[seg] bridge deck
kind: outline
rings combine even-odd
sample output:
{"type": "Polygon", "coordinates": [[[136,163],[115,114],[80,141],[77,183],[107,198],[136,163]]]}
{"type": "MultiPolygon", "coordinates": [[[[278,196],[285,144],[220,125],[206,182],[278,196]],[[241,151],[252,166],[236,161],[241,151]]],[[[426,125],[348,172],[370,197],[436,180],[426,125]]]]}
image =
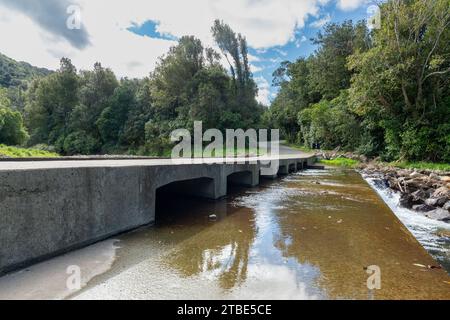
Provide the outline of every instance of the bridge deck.
{"type": "Polygon", "coordinates": [[[299,152],[295,154],[285,154],[278,156],[246,157],[248,158],[207,158],[179,159],[175,160],[169,159],[100,159],[96,160],[86,159],[66,159],[62,160],[54,159],[48,160],[40,159],[37,161],[24,161],[4,160],[0,161],[0,171],[21,170],[34,170],[45,169],[68,168],[79,168],[118,167],[147,166],[165,166],[180,165],[203,164],[215,164],[236,163],[254,163],[263,161],[274,160],[310,159],[315,157],[311,154],[299,152]]]}

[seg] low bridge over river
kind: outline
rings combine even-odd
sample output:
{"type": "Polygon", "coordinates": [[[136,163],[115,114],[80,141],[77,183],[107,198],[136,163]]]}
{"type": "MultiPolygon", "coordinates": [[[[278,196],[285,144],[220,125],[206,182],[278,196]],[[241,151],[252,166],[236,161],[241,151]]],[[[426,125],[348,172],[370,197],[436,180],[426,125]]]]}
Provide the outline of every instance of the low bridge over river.
{"type": "Polygon", "coordinates": [[[217,159],[190,159],[174,162],[169,159],[119,160],[18,161],[0,161],[0,274],[70,250],[75,249],[132,229],[155,222],[155,206],[157,191],[163,188],[179,193],[213,199],[218,199],[227,195],[228,185],[235,184],[250,187],[258,185],[261,178],[270,178],[304,169],[316,162],[314,157],[297,153],[277,157],[277,166],[274,173],[267,174],[264,169],[263,158],[234,159],[234,163],[217,163],[217,159]]]}

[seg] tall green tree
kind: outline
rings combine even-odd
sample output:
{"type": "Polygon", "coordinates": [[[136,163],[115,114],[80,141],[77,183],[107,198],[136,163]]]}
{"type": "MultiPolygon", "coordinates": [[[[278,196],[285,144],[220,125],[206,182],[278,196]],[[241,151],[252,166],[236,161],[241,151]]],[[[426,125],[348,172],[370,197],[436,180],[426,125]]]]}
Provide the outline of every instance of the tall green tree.
{"type": "Polygon", "coordinates": [[[381,5],[382,19],[382,29],[374,31],[374,47],[366,52],[355,54],[350,60],[350,68],[354,73],[351,90],[350,101],[353,110],[360,115],[369,120],[383,132],[385,142],[380,149],[387,159],[403,158],[416,160],[421,159],[440,161],[450,161],[450,109],[449,105],[450,65],[450,0],[427,1],[423,0],[405,1],[391,0],[381,5]]]}
{"type": "Polygon", "coordinates": [[[26,122],[31,134],[31,143],[43,142],[49,144],[55,144],[59,139],[67,134],[67,129],[69,125],[70,114],[78,103],[78,96],[79,80],[76,69],[69,59],[63,58],[59,70],[45,78],[38,79],[33,82],[27,94],[27,102],[25,110],[26,122]]]}

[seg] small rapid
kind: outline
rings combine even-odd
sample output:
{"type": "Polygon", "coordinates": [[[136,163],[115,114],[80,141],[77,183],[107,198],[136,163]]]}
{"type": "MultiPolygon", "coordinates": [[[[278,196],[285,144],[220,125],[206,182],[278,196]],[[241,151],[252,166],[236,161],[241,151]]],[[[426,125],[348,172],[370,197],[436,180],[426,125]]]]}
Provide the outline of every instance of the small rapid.
{"type": "Polygon", "coordinates": [[[443,231],[450,231],[450,223],[434,220],[424,216],[412,210],[405,208],[399,206],[400,194],[385,186],[383,186],[377,183],[378,178],[362,174],[363,177],[378,194],[390,208],[394,213],[422,245],[447,271],[450,275],[450,238],[440,236],[439,233],[443,231]]]}

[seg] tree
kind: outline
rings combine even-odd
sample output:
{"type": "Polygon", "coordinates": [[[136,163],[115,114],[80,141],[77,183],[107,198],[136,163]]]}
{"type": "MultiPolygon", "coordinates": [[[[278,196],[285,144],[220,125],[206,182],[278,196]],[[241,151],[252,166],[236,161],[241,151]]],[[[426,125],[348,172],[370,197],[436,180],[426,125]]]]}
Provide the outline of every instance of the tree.
{"type": "Polygon", "coordinates": [[[120,136],[124,129],[125,124],[127,120],[129,109],[136,109],[136,83],[127,79],[123,79],[108,102],[108,106],[102,112],[96,122],[101,138],[103,144],[114,145],[118,145],[120,136]]]}
{"type": "Polygon", "coordinates": [[[240,34],[236,34],[229,25],[220,20],[216,20],[211,30],[215,41],[228,62],[230,69],[234,91],[233,92],[234,102],[232,111],[240,113],[244,119],[252,119],[245,125],[249,126],[256,121],[260,120],[254,118],[254,114],[259,114],[261,111],[255,99],[258,90],[256,84],[253,79],[250,70],[248,56],[248,47],[246,39],[240,34]]]}
{"type": "Polygon", "coordinates": [[[364,22],[359,22],[353,25],[352,21],[346,21],[341,24],[331,23],[326,25],[323,33],[319,32],[313,43],[319,46],[315,53],[308,61],[309,75],[309,80],[310,86],[324,98],[329,100],[333,99],[339,95],[341,90],[348,88],[350,85],[351,72],[347,67],[347,60],[353,53],[366,51],[370,46],[370,39],[368,35],[368,31],[364,22]]]}
{"type": "Polygon", "coordinates": [[[449,98],[450,93],[449,86],[450,63],[448,57],[450,53],[450,1],[446,0],[427,1],[423,0],[405,1],[391,0],[381,6],[383,21],[382,28],[374,32],[374,47],[363,53],[356,53],[349,61],[349,67],[354,74],[350,91],[350,103],[354,111],[370,121],[384,137],[385,142],[379,147],[385,158],[390,160],[400,158],[415,160],[421,159],[439,161],[449,161],[450,155],[444,143],[450,138],[449,123],[450,118],[449,98]]]}
{"type": "Polygon", "coordinates": [[[0,144],[13,145],[20,145],[24,143],[28,137],[28,135],[24,126],[22,115],[18,112],[10,109],[11,104],[9,100],[6,95],[6,90],[0,88],[0,144]]]}
{"type": "Polygon", "coordinates": [[[25,109],[26,123],[31,132],[31,143],[43,142],[47,144],[55,144],[61,137],[66,135],[70,117],[72,111],[78,103],[78,95],[79,81],[76,70],[69,59],[63,58],[61,61],[61,65],[59,70],[45,78],[35,80],[32,84],[27,94],[27,103],[25,109]]]}

